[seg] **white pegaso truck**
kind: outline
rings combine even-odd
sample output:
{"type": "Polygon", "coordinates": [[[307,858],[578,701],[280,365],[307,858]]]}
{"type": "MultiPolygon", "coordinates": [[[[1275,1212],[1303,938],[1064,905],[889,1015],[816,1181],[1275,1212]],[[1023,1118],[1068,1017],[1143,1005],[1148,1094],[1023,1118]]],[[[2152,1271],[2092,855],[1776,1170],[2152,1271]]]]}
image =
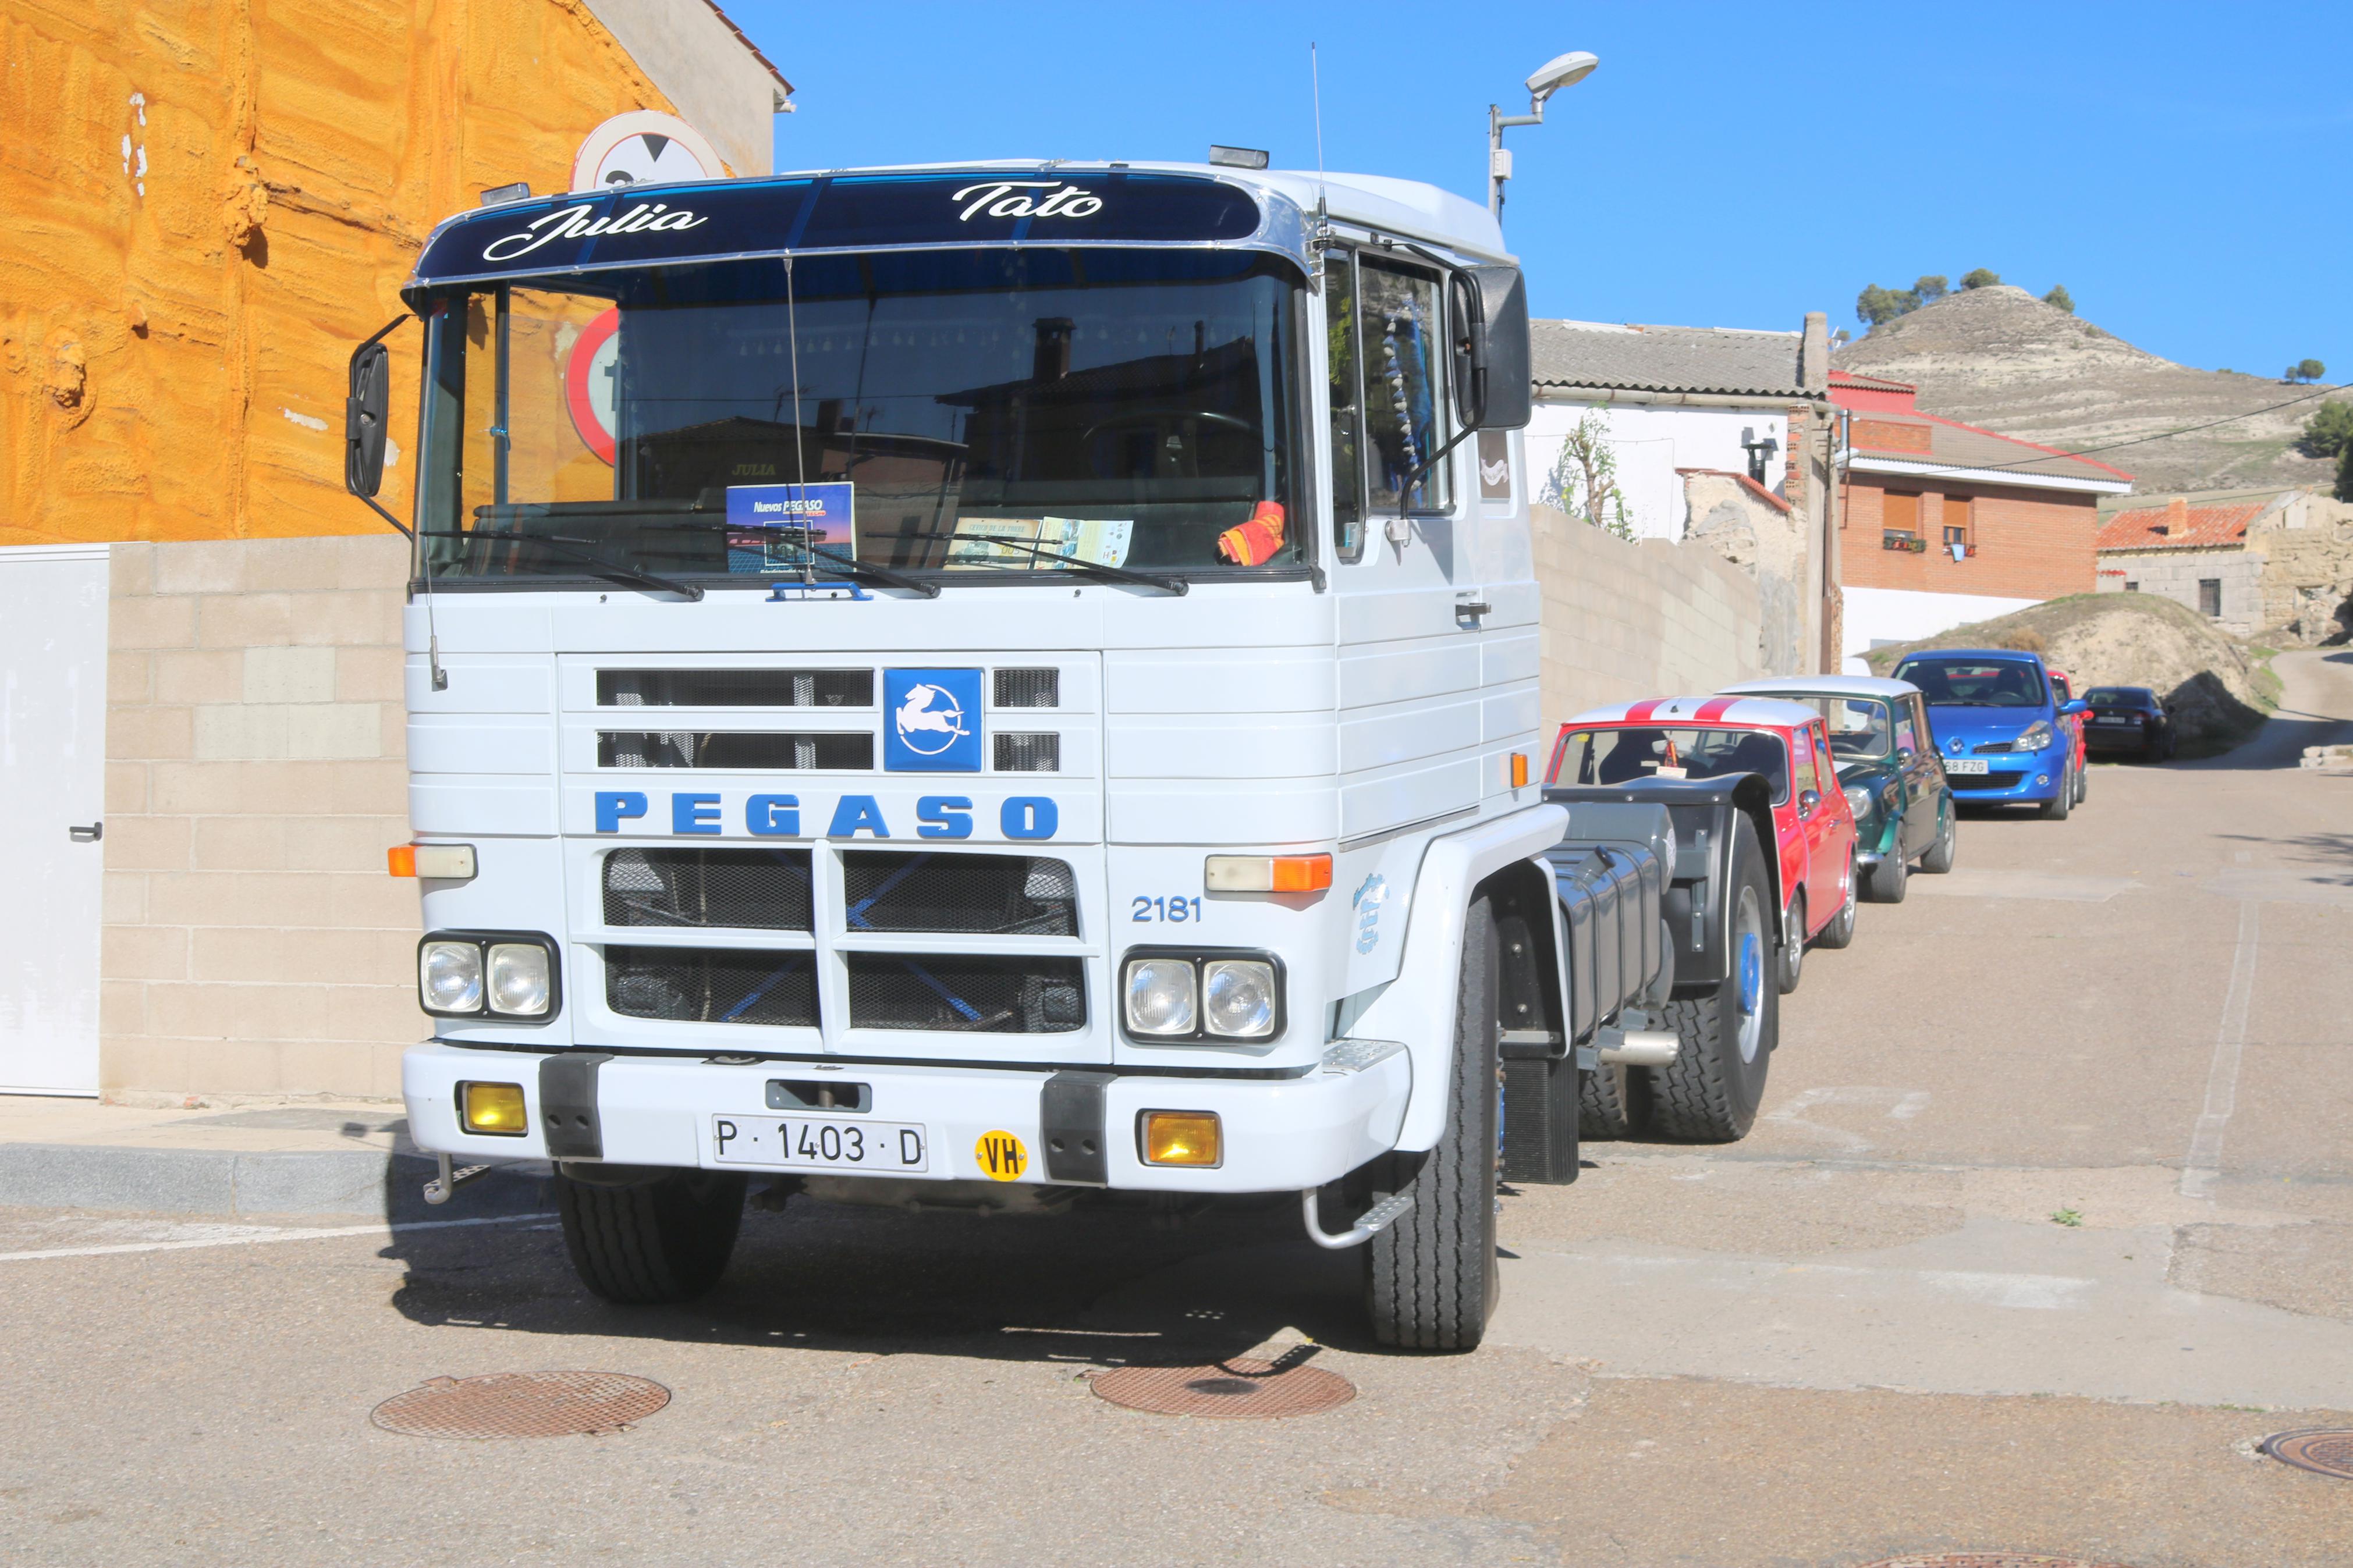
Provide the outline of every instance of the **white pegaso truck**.
{"type": "MultiPolygon", "coordinates": [[[[1055,163],[844,172],[514,200],[438,226],[404,294],[425,338],[406,675],[414,842],[393,859],[421,883],[418,987],[435,1037],[406,1054],[403,1084],[416,1142],[444,1156],[435,1200],[486,1161],[551,1160],[571,1256],[589,1288],[616,1301],[681,1300],[709,1289],[727,1264],[750,1178],[786,1196],[1050,1210],[1090,1192],[1151,1204],[1292,1193],[1317,1242],[1363,1247],[1377,1333],[1409,1347],[1475,1345],[1493,1304],[1497,1173],[1573,1180],[1577,1071],[1605,1058],[1676,1071],[1674,1034],[1620,1031],[1630,1006],[1717,994],[1729,931],[1659,805],[1548,802],[1538,780],[1538,613],[1520,436],[1530,395],[1522,280],[1484,210],[1424,184],[1203,166],[1055,163]]],[[[382,478],[389,327],[353,355],[347,481],[372,506],[382,478]]]]}

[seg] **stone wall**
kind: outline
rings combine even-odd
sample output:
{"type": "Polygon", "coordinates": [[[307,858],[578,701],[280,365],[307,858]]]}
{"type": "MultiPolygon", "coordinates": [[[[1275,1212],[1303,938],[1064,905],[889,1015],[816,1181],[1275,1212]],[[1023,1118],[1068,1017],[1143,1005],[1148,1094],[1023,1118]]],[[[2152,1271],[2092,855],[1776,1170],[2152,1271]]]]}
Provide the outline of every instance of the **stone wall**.
{"type": "Polygon", "coordinates": [[[2353,634],[2353,504],[2307,492],[2292,495],[2256,521],[2250,530],[2249,547],[2262,555],[2261,604],[2257,623],[2267,641],[2314,644],[2341,640],[2353,634]]]}
{"type": "Polygon", "coordinates": [[[1702,542],[1626,542],[1546,506],[1533,507],[1535,566],[1543,595],[1542,705],[1546,730],[1583,709],[1612,701],[1713,690],[1737,680],[1792,670],[1764,657],[1759,586],[1757,581],[1702,542]]]}
{"type": "Polygon", "coordinates": [[[371,537],[118,544],[112,547],[100,1023],[101,1091],[112,1097],[148,1100],[198,1092],[396,1096],[400,1049],[428,1032],[409,978],[420,927],[416,885],[386,875],[385,850],[408,840],[401,637],[406,542],[387,533],[371,537]]]}
{"type": "Polygon", "coordinates": [[[2098,587],[2101,592],[2135,591],[2166,597],[2194,611],[2200,610],[2200,583],[2211,579],[2220,584],[2220,614],[2212,619],[2225,630],[2241,637],[2251,635],[2261,622],[2263,605],[2263,558],[2242,546],[2211,550],[2180,549],[2129,553],[2115,551],[2100,554],[2098,587]]]}

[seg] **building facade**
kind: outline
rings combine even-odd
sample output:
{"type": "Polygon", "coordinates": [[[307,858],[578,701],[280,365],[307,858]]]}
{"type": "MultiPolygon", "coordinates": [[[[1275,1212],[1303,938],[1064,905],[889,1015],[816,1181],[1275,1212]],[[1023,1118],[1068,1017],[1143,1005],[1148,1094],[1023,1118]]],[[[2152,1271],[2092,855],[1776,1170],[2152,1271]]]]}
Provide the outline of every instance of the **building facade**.
{"type": "Polygon", "coordinates": [[[2353,507],[2309,489],[2173,496],[2159,505],[2116,508],[2108,511],[2097,542],[2099,591],[2158,593],[2198,611],[2234,635],[2286,643],[2319,643],[2353,632],[2353,507]]]}
{"type": "Polygon", "coordinates": [[[2132,477],[2114,468],[1918,411],[1911,384],[1833,370],[1830,396],[1845,416],[1840,521],[1844,655],[1849,658],[1885,644],[1912,641],[2063,595],[2093,592],[2100,498],[2127,492],[2132,477]]]}

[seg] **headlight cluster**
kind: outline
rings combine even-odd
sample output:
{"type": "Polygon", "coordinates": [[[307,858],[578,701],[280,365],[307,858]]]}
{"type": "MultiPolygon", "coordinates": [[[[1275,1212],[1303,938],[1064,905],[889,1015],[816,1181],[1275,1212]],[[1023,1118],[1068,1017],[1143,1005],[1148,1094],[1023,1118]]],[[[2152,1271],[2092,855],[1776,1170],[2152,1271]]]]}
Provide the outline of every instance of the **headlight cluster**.
{"type": "Polygon", "coordinates": [[[436,933],[426,936],[418,948],[418,987],[422,1009],[437,1016],[483,1017],[526,1022],[544,1021],[555,1014],[559,1002],[558,971],[552,940],[534,933],[436,933]]]}
{"type": "Polygon", "coordinates": [[[1281,965],[1271,954],[1229,955],[1163,952],[1130,953],[1122,972],[1123,1015],[1128,1035],[1141,1040],[1158,1042],[1213,1040],[1255,1041],[1271,1038],[1281,1031],[1283,1016],[1281,965]]]}
{"type": "Polygon", "coordinates": [[[1859,823],[1868,817],[1874,805],[1874,796],[1867,787],[1861,785],[1851,785],[1845,789],[1844,794],[1852,814],[1859,823]]]}
{"type": "Polygon", "coordinates": [[[2038,752],[2051,745],[2054,736],[2053,727],[2049,721],[2038,720],[2018,734],[2012,743],[2015,750],[2022,752],[2038,752]]]}

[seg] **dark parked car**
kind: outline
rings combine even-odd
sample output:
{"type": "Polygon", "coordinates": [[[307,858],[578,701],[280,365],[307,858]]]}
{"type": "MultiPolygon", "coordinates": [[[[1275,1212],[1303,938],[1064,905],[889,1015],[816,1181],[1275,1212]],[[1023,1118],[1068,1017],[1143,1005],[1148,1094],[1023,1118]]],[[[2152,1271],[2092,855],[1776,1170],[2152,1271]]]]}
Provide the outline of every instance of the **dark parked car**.
{"type": "Polygon", "coordinates": [[[1918,689],[1906,682],[1871,677],[1820,675],[1785,677],[1730,686],[1726,692],[1767,695],[1813,707],[1823,715],[1837,779],[1856,818],[1858,855],[1868,897],[1881,902],[1902,902],[1914,860],[1932,874],[1950,870],[1957,849],[1957,814],[1918,689]]]}
{"type": "Polygon", "coordinates": [[[2094,752],[2128,752],[2146,761],[2168,761],[2175,753],[2175,735],[2172,721],[2160,699],[2148,688],[2112,686],[2093,688],[2085,694],[2091,711],[2086,717],[2085,734],[2087,747],[2094,752]]]}

